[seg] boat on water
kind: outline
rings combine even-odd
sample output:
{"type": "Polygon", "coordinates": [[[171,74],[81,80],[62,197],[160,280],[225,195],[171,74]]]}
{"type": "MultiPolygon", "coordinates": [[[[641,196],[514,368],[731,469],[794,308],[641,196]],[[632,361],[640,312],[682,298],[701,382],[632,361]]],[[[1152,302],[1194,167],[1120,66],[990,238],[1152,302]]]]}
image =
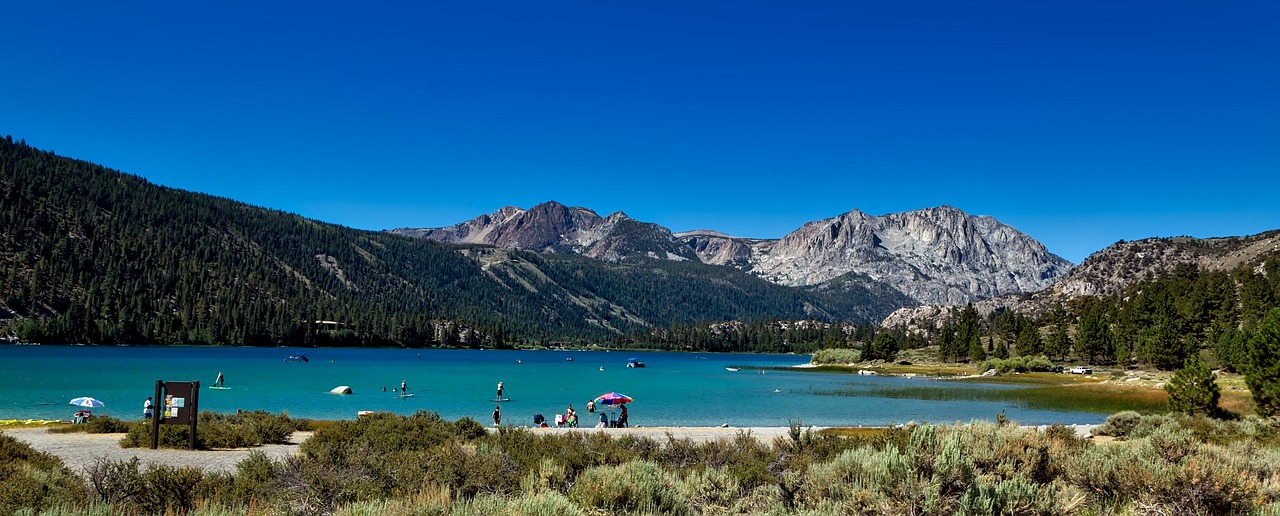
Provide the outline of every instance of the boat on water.
{"type": "Polygon", "coordinates": [[[296,355],[290,355],[283,360],[286,362],[309,362],[309,360],[305,354],[298,354],[296,355]]]}
{"type": "Polygon", "coordinates": [[[641,368],[646,367],[644,362],[639,361],[637,358],[628,358],[627,368],[641,368]]]}
{"type": "Polygon", "coordinates": [[[739,367],[726,367],[724,368],[728,371],[736,372],[741,370],[741,368],[739,367]]]}

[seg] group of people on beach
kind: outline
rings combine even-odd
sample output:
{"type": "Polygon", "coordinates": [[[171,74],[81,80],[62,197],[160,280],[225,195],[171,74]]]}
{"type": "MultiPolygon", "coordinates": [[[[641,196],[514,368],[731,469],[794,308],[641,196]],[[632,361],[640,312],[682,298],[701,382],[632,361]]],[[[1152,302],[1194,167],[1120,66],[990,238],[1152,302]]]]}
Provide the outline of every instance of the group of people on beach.
{"type": "MultiPolygon", "coordinates": [[[[599,415],[599,421],[595,428],[623,428],[628,426],[628,410],[626,404],[620,404],[620,413],[617,419],[611,421],[607,412],[601,411],[599,415]]],[[[577,428],[579,421],[578,415],[570,403],[563,414],[556,414],[554,423],[556,427],[564,427],[577,428]]],[[[539,413],[534,416],[533,422],[535,427],[541,427],[545,428],[550,426],[544,416],[539,413]]],[[[494,426],[500,425],[500,408],[496,407],[494,415],[494,426]]],[[[588,412],[595,412],[595,406],[594,401],[588,401],[588,412]]]]}

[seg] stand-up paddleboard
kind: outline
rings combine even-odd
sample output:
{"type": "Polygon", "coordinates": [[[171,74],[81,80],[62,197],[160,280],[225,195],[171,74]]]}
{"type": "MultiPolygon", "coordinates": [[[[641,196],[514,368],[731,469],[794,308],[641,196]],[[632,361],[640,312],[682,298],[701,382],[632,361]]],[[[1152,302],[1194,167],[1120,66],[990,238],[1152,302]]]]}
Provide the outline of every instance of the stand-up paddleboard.
{"type": "Polygon", "coordinates": [[[515,401],[510,398],[502,398],[500,399],[491,399],[488,401],[493,402],[508,402],[515,401]]]}
{"type": "Polygon", "coordinates": [[[404,393],[402,394],[396,394],[395,397],[401,398],[405,398],[414,397],[414,393],[404,393]]]}
{"type": "Polygon", "coordinates": [[[232,389],[230,387],[216,386],[211,386],[210,389],[224,390],[228,390],[232,389]]]}

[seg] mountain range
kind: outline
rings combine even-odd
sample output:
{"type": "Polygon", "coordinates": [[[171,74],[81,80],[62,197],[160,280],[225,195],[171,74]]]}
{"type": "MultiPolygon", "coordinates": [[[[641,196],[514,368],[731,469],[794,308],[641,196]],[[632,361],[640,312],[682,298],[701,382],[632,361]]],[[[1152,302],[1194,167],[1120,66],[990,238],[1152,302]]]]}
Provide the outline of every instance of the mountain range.
{"type": "Polygon", "coordinates": [[[1168,273],[1185,263],[1221,271],[1280,252],[1280,232],[1218,239],[1166,238],[1117,243],[1073,267],[1030,237],[994,219],[946,206],[878,216],[855,211],[808,223],[779,239],[737,237],[707,230],[678,232],[619,213],[601,216],[589,209],[548,202],[527,209],[508,207],[450,227],[364,231],[208,195],[154,185],[137,176],[37,149],[7,137],[0,139],[0,339],[51,342],[158,344],[453,346],[492,346],[508,340],[597,342],[674,326],[719,321],[820,320],[898,323],[940,306],[968,303],[1034,312],[1084,296],[1112,294],[1141,279],[1168,273]]]}
{"type": "Polygon", "coordinates": [[[1049,252],[1042,244],[1027,235],[988,216],[973,216],[949,205],[875,217],[856,210],[831,218],[808,223],[779,239],[742,238],[708,230],[675,233],[659,224],[638,221],[619,211],[603,217],[588,208],[566,206],[553,201],[526,209],[509,206],[455,225],[439,228],[397,228],[391,233],[457,244],[481,244],[553,254],[574,254],[611,262],[634,263],[655,260],[689,261],[731,267],[779,285],[794,287],[819,286],[848,274],[864,276],[905,294],[919,304],[963,304],[985,298],[1034,292],[1044,289],[1073,268],[1071,263],[1049,252]]]}

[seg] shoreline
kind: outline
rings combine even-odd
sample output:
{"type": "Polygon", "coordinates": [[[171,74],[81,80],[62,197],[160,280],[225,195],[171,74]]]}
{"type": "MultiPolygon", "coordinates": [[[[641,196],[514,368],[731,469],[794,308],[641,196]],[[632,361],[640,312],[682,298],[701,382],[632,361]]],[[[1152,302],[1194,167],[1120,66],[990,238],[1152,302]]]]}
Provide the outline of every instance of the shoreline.
{"type": "MultiPolygon", "coordinates": [[[[248,448],[205,450],[194,450],[134,448],[120,448],[119,443],[125,434],[50,433],[46,427],[5,428],[0,433],[13,437],[37,450],[56,456],[68,467],[78,474],[82,474],[100,460],[125,461],[137,457],[142,465],[155,464],[178,468],[193,467],[208,472],[234,472],[237,464],[255,452],[263,453],[273,460],[282,460],[298,453],[301,444],[315,434],[312,430],[292,433],[289,443],[248,448]]],[[[741,432],[769,445],[777,438],[788,438],[790,427],[636,427],[622,428],[512,427],[535,433],[552,433],[556,434],[598,432],[618,436],[627,435],[652,438],[661,442],[669,436],[677,440],[688,439],[700,443],[734,438],[741,432]]],[[[1082,437],[1090,437],[1097,424],[1066,425],[1082,437]]],[[[810,426],[802,430],[817,432],[831,428],[855,428],[851,427],[826,427],[810,426]]],[[[1043,431],[1047,426],[1028,426],[1023,428],[1043,431]]],[[[497,432],[498,428],[488,427],[487,432],[497,432]]]]}

